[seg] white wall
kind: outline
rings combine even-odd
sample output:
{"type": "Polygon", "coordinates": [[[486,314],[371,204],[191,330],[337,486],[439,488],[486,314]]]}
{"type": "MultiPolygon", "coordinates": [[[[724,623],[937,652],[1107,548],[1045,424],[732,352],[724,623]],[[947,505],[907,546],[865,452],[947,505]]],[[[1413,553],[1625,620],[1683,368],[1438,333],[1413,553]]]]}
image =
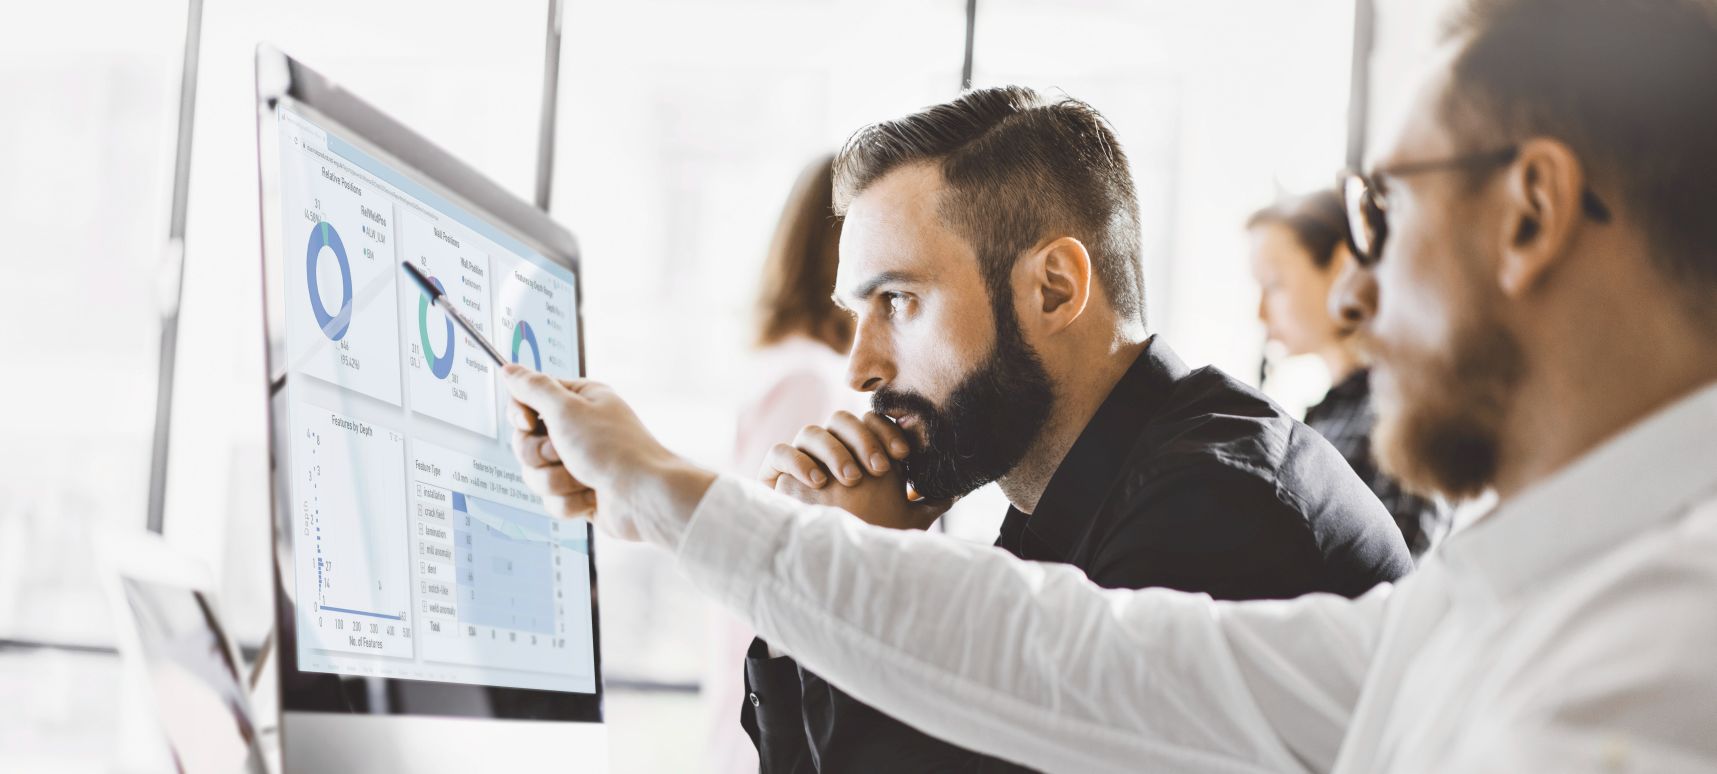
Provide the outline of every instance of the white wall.
{"type": "Polygon", "coordinates": [[[1410,97],[1412,84],[1435,50],[1445,15],[1459,6],[1459,0],[1373,0],[1376,7],[1376,24],[1368,90],[1369,108],[1367,120],[1368,137],[1373,149],[1381,137],[1400,119],[1410,97]]]}

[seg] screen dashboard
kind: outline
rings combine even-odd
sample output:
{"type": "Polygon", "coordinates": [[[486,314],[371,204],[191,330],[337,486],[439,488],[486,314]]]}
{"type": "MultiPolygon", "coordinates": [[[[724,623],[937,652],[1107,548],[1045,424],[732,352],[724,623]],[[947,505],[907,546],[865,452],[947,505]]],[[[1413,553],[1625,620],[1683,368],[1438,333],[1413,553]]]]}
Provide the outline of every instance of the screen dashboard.
{"type": "Polygon", "coordinates": [[[277,112],[284,267],[285,388],[291,564],[283,581],[294,589],[297,668],[301,671],[582,693],[597,692],[588,525],[552,518],[522,482],[503,417],[506,395],[492,364],[459,328],[401,275],[400,261],[412,261],[512,360],[564,379],[580,376],[576,274],[299,112],[285,105],[277,112]]]}

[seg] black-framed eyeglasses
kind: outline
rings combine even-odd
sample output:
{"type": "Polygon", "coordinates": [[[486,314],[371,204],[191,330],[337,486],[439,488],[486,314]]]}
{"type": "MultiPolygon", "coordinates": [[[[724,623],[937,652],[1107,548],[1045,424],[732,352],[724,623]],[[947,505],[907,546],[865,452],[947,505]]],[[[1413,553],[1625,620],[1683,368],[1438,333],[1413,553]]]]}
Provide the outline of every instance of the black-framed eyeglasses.
{"type": "MultiPolygon", "coordinates": [[[[1519,145],[1491,151],[1462,155],[1446,159],[1404,163],[1376,170],[1368,174],[1349,172],[1344,175],[1340,186],[1347,211],[1349,229],[1348,244],[1356,259],[1363,266],[1373,266],[1379,260],[1388,231],[1388,201],[1379,181],[1391,177],[1396,178],[1436,171],[1464,169],[1475,170],[1503,166],[1515,160],[1519,153],[1519,145]]],[[[1591,189],[1582,190],[1581,205],[1587,216],[1599,223],[1609,222],[1610,211],[1591,189]]]]}

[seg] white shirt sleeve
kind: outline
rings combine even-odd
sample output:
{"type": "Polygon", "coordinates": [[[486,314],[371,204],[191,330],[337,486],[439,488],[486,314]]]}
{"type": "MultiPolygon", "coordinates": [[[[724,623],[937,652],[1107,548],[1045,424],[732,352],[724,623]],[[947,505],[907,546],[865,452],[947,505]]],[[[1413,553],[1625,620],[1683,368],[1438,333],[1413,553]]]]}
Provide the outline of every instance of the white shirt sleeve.
{"type": "Polygon", "coordinates": [[[1104,590],[1073,567],[1022,561],[1000,550],[933,535],[872,528],[839,510],[803,505],[754,485],[723,477],[710,487],[678,542],[680,564],[693,581],[751,621],[761,635],[788,648],[802,664],[862,701],[939,738],[1049,771],[1151,770],[1229,772],[1324,771],[1333,765],[1377,642],[1391,589],[1382,585],[1356,601],[1322,594],[1285,601],[1227,603],[1169,590],[1104,590]]]}

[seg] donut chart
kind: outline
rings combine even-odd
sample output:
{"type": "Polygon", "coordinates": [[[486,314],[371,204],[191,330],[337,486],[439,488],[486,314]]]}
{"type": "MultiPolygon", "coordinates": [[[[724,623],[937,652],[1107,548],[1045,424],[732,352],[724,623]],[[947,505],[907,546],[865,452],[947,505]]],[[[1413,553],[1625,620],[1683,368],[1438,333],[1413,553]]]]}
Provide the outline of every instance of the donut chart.
{"type": "Polygon", "coordinates": [[[340,341],[349,331],[353,310],[353,278],[345,247],[339,234],[328,221],[320,221],[312,230],[308,243],[306,257],[306,272],[310,306],[318,328],[332,341],[340,341]],[[324,305],[320,293],[317,275],[317,266],[324,248],[331,250],[338,263],[341,280],[341,302],[337,312],[330,314],[324,305]]]}
{"type": "MultiPolygon", "coordinates": [[[[429,363],[431,373],[438,379],[446,379],[450,373],[454,362],[455,336],[454,324],[451,319],[444,316],[445,328],[443,354],[438,358],[431,346],[428,319],[430,300],[429,296],[420,294],[418,320],[420,332],[420,342],[425,360],[429,363]]],[[[432,276],[428,279],[440,291],[445,292],[445,288],[437,278],[432,276]]]]}
{"type": "Polygon", "coordinates": [[[528,343],[534,370],[542,371],[542,364],[539,346],[534,332],[527,322],[521,319],[515,324],[511,348],[511,362],[520,363],[521,343],[528,343]]]}

